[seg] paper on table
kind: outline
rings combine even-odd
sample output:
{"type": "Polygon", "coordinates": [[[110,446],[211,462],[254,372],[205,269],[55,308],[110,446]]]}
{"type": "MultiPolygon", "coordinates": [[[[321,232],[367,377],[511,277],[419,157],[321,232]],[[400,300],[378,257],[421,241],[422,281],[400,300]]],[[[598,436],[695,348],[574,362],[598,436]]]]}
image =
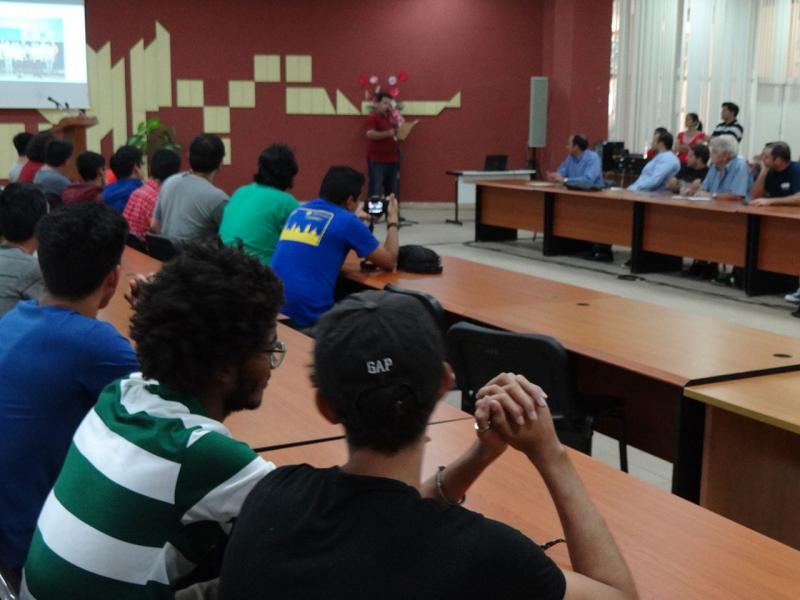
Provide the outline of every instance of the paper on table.
{"type": "Polygon", "coordinates": [[[410,134],[415,125],[420,121],[418,119],[413,121],[407,121],[403,123],[398,127],[397,134],[398,139],[402,141],[406,139],[410,134]]]}
{"type": "Polygon", "coordinates": [[[701,201],[710,201],[712,198],[709,196],[700,196],[678,195],[673,195],[672,198],[678,200],[701,201]]]}

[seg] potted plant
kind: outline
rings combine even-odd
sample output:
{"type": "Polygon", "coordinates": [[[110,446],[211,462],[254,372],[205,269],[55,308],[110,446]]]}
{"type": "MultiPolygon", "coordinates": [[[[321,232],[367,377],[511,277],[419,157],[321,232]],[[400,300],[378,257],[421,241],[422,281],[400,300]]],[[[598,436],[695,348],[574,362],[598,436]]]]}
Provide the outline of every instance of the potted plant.
{"type": "Polygon", "coordinates": [[[138,148],[149,163],[154,153],[159,149],[169,149],[179,153],[183,147],[175,141],[176,135],[174,126],[164,124],[159,117],[152,117],[140,122],[135,133],[129,137],[127,144],[138,148]]]}

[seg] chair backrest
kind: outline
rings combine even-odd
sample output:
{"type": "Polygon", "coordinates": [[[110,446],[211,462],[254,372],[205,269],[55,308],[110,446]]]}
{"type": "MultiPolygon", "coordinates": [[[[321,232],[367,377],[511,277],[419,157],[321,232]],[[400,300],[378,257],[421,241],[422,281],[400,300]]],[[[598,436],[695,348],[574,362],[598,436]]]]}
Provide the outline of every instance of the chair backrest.
{"type": "Polygon", "coordinates": [[[390,283],[384,287],[384,291],[407,295],[415,298],[420,301],[432,317],[443,335],[445,333],[446,323],[446,314],[444,309],[437,299],[431,295],[420,291],[405,289],[390,283]]]}
{"type": "Polygon", "coordinates": [[[485,158],[484,167],[484,171],[503,171],[507,169],[507,165],[508,155],[487,155],[485,158]]]}
{"type": "Polygon", "coordinates": [[[148,232],[146,235],[146,243],[148,252],[152,257],[164,262],[169,260],[178,254],[179,250],[177,246],[171,239],[164,236],[148,232]]]}
{"type": "Polygon", "coordinates": [[[147,253],[147,247],[142,239],[131,233],[129,233],[126,240],[126,245],[140,252],[147,253]]]}
{"type": "Polygon", "coordinates": [[[548,336],[516,333],[495,330],[460,321],[449,328],[446,337],[449,357],[456,376],[456,385],[462,392],[465,405],[463,409],[472,412],[474,408],[474,395],[487,382],[501,372],[511,372],[520,374],[541,387],[548,396],[548,404],[554,417],[571,419],[575,414],[575,394],[566,349],[556,340],[548,336]]]}

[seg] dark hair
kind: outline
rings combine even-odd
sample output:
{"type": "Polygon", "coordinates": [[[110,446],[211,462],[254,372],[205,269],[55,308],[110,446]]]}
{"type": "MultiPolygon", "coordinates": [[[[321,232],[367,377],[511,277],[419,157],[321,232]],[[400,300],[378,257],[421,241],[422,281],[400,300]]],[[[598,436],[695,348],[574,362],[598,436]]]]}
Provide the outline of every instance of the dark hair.
{"type": "Polygon", "coordinates": [[[30,161],[44,163],[45,161],[45,149],[47,145],[54,137],[50,131],[43,131],[32,136],[26,148],[26,156],[30,161]]]}
{"type": "Polygon", "coordinates": [[[195,137],[190,144],[189,153],[189,162],[192,170],[199,173],[208,174],[219,168],[225,155],[225,147],[220,137],[213,134],[204,133],[195,137]]]}
{"type": "Polygon", "coordinates": [[[704,144],[693,144],[690,148],[696,158],[703,160],[704,164],[708,164],[710,154],[708,146],[704,144]]]}
{"type": "Polygon", "coordinates": [[[36,225],[41,218],[47,213],[47,203],[44,192],[38,186],[27,183],[10,183],[0,194],[0,235],[11,242],[23,242],[33,237],[36,225]]]}
{"type": "Polygon", "coordinates": [[[179,154],[172,150],[168,149],[160,149],[153,155],[150,166],[150,173],[152,177],[162,183],[169,177],[175,174],[180,170],[181,158],[179,154]]]}
{"type": "Polygon", "coordinates": [[[577,145],[581,151],[585,151],[588,147],[588,141],[585,136],[579,133],[575,133],[572,137],[572,141],[573,145],[577,145]]]}
{"type": "Polygon", "coordinates": [[[133,174],[134,168],[142,165],[142,152],[137,148],[130,145],[123,145],[111,157],[109,163],[110,168],[118,180],[129,178],[133,174]]]}
{"type": "Polygon", "coordinates": [[[664,131],[659,133],[657,137],[657,141],[663,143],[663,144],[667,150],[671,150],[673,146],[673,142],[674,142],[672,134],[667,131],[664,131]]]}
{"type": "Polygon", "coordinates": [[[45,163],[51,167],[59,167],[65,164],[69,159],[73,151],[73,144],[68,141],[57,139],[52,139],[47,144],[45,148],[45,163]]]}
{"type": "Polygon", "coordinates": [[[323,179],[320,190],[320,197],[340,206],[345,204],[348,198],[352,196],[356,200],[360,194],[365,182],[365,178],[363,174],[353,168],[346,166],[331,166],[323,179]]]}
{"type": "Polygon", "coordinates": [[[299,169],[292,149],[284,144],[273,144],[262,152],[258,160],[258,171],[254,177],[256,183],[272,187],[282,191],[289,189],[293,186],[293,180],[299,169]]]}
{"type": "Polygon", "coordinates": [[[654,131],[654,135],[659,135],[663,133],[667,133],[668,131],[669,130],[664,127],[657,127],[654,131]]]}
{"type": "Polygon", "coordinates": [[[698,131],[702,132],[703,130],[703,125],[699,118],[698,114],[693,112],[691,112],[686,114],[686,116],[692,118],[693,121],[697,122],[698,126],[697,127],[698,131]]]}
{"type": "Polygon", "coordinates": [[[33,137],[33,134],[26,132],[22,132],[15,135],[12,141],[18,155],[22,156],[26,154],[26,149],[28,144],[33,137]]]}
{"type": "Polygon", "coordinates": [[[737,117],[739,112],[739,108],[738,105],[732,102],[723,102],[722,105],[723,108],[727,108],[729,111],[733,112],[734,116],[737,117]]]}
{"type": "Polygon", "coordinates": [[[784,142],[776,142],[771,145],[770,150],[772,158],[775,159],[779,158],[784,160],[786,162],[791,162],[791,152],[790,148],[788,144],[784,142]]]}
{"type": "Polygon", "coordinates": [[[144,377],[155,379],[175,391],[197,393],[203,389],[220,366],[241,363],[254,354],[263,352],[283,301],[282,284],[270,268],[262,265],[258,260],[232,247],[188,243],[182,247],[182,252],[166,264],[150,283],[143,285],[131,324],[131,337],[136,343],[136,349],[144,377]]]}
{"type": "Polygon", "coordinates": [[[55,296],[72,300],[78,300],[84,298],[97,289],[107,275],[119,264],[128,233],[128,226],[124,218],[104,203],[94,202],[79,202],[60,207],[41,219],[36,228],[39,264],[47,290],[55,296]]]}
{"type": "Polygon", "coordinates": [[[105,160],[103,156],[95,152],[87,151],[78,155],[76,162],[76,167],[83,181],[94,181],[99,175],[101,169],[105,167],[105,160]]]}
{"type": "Polygon", "coordinates": [[[375,99],[375,103],[379,103],[382,99],[387,98],[391,99],[391,95],[385,91],[381,91],[376,94],[375,99]]]}

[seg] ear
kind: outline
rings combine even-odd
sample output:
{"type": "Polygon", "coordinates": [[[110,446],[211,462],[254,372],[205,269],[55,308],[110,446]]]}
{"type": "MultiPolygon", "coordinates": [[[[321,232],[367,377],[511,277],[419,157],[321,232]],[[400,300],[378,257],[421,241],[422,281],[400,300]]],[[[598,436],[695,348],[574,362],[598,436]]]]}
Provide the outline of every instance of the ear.
{"type": "Polygon", "coordinates": [[[99,308],[105,308],[113,297],[118,286],[121,275],[121,265],[117,265],[105,278],[101,285],[102,291],[102,296],[100,299],[100,304],[99,308]]]}
{"type": "Polygon", "coordinates": [[[315,393],[315,402],[318,410],[327,421],[333,424],[340,424],[341,420],[336,412],[333,408],[329,400],[318,391],[315,393]]]}
{"type": "Polygon", "coordinates": [[[437,399],[441,399],[445,394],[452,390],[455,382],[454,372],[448,362],[443,362],[443,370],[439,389],[437,393],[437,399]]]}
{"type": "Polygon", "coordinates": [[[355,212],[358,206],[357,200],[352,196],[350,196],[346,201],[346,206],[347,210],[351,212],[355,212]]]}

